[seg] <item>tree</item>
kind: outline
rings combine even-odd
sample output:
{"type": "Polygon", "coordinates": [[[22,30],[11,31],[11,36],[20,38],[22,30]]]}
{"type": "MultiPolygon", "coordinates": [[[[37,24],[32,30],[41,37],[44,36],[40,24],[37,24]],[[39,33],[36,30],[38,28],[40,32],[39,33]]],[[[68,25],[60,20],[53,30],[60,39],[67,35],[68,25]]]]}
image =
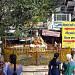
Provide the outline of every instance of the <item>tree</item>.
{"type": "Polygon", "coordinates": [[[50,10],[54,10],[56,6],[57,2],[58,4],[57,0],[1,0],[1,4],[0,5],[1,9],[0,16],[0,21],[1,25],[6,25],[6,26],[10,25],[11,26],[12,25],[17,27],[20,23],[22,26],[26,24],[24,23],[28,23],[26,22],[31,21],[35,19],[35,17],[38,17],[39,20],[45,21],[46,19],[50,14],[49,10],[50,12],[50,10]]]}
{"type": "Polygon", "coordinates": [[[0,26],[0,37],[2,37],[4,35],[5,31],[5,27],[4,26],[0,26]]]}

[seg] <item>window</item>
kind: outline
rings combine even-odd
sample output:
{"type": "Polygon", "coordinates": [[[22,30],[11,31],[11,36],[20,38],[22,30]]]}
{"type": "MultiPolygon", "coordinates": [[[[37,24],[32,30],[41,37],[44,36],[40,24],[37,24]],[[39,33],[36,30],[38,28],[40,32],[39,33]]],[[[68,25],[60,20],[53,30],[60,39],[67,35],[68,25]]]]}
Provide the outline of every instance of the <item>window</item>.
{"type": "Polygon", "coordinates": [[[54,14],[54,21],[69,21],[69,14],[54,14]]]}
{"type": "Polygon", "coordinates": [[[62,21],[66,21],[66,15],[62,15],[62,21]]]}
{"type": "Polygon", "coordinates": [[[61,15],[57,15],[57,21],[61,21],[62,17],[61,19],[61,15]]]}

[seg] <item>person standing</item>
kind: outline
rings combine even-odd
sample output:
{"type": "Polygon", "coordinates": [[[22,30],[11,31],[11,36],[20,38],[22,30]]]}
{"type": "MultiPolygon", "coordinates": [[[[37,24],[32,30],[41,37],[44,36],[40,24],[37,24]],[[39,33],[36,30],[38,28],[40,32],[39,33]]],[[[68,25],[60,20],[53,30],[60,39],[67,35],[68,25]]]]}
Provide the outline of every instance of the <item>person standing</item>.
{"type": "Polygon", "coordinates": [[[22,71],[22,65],[18,64],[16,64],[16,60],[17,58],[15,54],[11,54],[10,57],[9,61],[10,59],[10,64],[4,66],[3,71],[4,75],[20,75],[22,71]]]}
{"type": "Polygon", "coordinates": [[[63,64],[64,73],[63,71],[64,75],[74,75],[75,73],[75,63],[72,58],[71,54],[67,54],[66,56],[66,60],[63,64]]]}
{"type": "Polygon", "coordinates": [[[53,59],[49,62],[48,69],[49,67],[48,74],[49,75],[60,75],[59,65],[62,63],[59,61],[59,53],[55,53],[53,59]]]}

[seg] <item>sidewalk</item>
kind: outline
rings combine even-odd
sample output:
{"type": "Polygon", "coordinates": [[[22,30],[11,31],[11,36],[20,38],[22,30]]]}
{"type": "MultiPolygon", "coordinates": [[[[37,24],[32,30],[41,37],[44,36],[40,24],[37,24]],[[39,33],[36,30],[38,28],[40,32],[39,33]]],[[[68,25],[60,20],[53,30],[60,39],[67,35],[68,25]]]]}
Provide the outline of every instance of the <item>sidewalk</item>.
{"type": "Polygon", "coordinates": [[[40,66],[23,66],[23,70],[22,75],[48,75],[48,66],[46,65],[47,66],[42,66],[38,65],[40,66]]]}

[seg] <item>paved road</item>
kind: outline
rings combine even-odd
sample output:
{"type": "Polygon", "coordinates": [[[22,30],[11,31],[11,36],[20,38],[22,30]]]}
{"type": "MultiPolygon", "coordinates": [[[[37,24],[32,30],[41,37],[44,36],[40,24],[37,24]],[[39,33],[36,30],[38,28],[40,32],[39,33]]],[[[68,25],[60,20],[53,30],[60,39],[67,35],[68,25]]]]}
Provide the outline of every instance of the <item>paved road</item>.
{"type": "Polygon", "coordinates": [[[48,75],[48,66],[47,65],[45,66],[23,66],[23,70],[22,75],[48,75]]]}
{"type": "MultiPolygon", "coordinates": [[[[47,65],[45,66],[23,66],[23,68],[22,75],[48,75],[48,66],[47,65]]],[[[1,71],[0,70],[0,75],[3,75],[1,71]]]]}

